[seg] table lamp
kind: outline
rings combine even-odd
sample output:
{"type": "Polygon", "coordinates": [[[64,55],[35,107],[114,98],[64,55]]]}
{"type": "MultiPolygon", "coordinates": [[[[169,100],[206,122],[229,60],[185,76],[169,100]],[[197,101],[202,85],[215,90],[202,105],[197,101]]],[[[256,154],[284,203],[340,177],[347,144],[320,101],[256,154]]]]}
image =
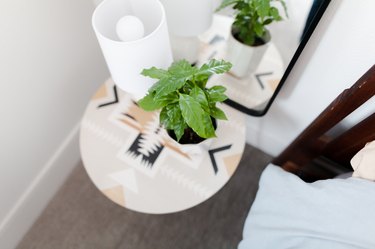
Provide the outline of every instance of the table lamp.
{"type": "Polygon", "coordinates": [[[158,68],[167,68],[173,61],[168,32],[165,13],[163,6],[158,0],[105,0],[98,5],[93,14],[92,21],[92,25],[113,80],[119,88],[131,94],[137,100],[143,97],[155,81],[140,74],[144,68],[149,68],[154,66],[158,68]]]}

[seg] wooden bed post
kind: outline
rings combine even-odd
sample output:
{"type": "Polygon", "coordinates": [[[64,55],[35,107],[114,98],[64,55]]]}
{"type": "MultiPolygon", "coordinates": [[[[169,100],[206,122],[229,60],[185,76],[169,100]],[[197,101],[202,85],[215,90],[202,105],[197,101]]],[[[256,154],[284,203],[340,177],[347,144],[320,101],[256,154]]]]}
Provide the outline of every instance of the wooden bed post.
{"type": "Polygon", "coordinates": [[[345,134],[333,140],[324,134],[368,100],[375,95],[375,64],[350,88],[345,90],[317,117],[278,157],[273,160],[274,164],[281,166],[286,170],[297,174],[304,166],[315,158],[323,154],[335,158],[341,158],[345,155],[353,155],[353,151],[363,147],[366,142],[375,138],[375,115],[373,114],[361,123],[351,129],[345,134]],[[360,138],[350,150],[343,147],[349,145],[349,147],[355,136],[360,138]]]}

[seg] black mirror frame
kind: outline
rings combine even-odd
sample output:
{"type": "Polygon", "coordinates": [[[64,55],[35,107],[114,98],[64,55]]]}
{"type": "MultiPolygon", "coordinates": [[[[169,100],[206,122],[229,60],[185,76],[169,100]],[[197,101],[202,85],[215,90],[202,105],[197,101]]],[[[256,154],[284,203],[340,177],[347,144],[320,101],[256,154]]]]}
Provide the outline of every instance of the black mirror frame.
{"type": "Polygon", "coordinates": [[[238,103],[233,100],[229,99],[226,100],[225,103],[240,111],[252,116],[256,116],[259,117],[263,116],[267,113],[275,99],[285,82],[297,61],[315,29],[328,6],[331,0],[323,0],[317,11],[310,24],[307,28],[299,45],[296,51],[286,69],[276,89],[266,106],[263,110],[256,110],[248,108],[238,103]]]}

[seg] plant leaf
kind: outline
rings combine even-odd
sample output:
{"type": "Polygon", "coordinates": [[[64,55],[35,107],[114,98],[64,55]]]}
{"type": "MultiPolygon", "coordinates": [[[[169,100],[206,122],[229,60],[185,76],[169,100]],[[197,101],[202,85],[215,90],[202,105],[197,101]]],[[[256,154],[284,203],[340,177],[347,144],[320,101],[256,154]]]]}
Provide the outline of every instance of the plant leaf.
{"type": "Polygon", "coordinates": [[[283,8],[285,14],[287,18],[289,18],[287,8],[287,6],[284,0],[275,0],[279,2],[280,2],[283,8]]]}
{"type": "Polygon", "coordinates": [[[149,91],[153,93],[154,93],[155,98],[161,98],[161,97],[169,94],[181,88],[185,83],[185,78],[179,78],[171,77],[172,76],[163,78],[153,85],[149,91]]]}
{"type": "Polygon", "coordinates": [[[188,78],[188,77],[193,75],[197,70],[197,68],[193,67],[188,61],[183,59],[183,60],[178,61],[173,63],[172,64],[168,69],[168,72],[172,75],[180,77],[184,77],[188,78]]]}
{"type": "Polygon", "coordinates": [[[194,74],[198,69],[191,66],[189,62],[185,60],[180,60],[182,61],[174,62],[168,69],[168,76],[161,78],[158,82],[153,85],[149,91],[155,93],[155,98],[159,98],[170,93],[179,89],[184,86],[185,82],[192,78],[194,74]]]}
{"type": "Polygon", "coordinates": [[[227,118],[224,112],[220,109],[215,106],[213,107],[211,107],[211,113],[210,113],[212,117],[217,118],[215,119],[227,120],[227,118]]]}
{"type": "Polygon", "coordinates": [[[262,25],[265,26],[273,22],[273,19],[269,18],[270,19],[266,19],[263,23],[262,25]]]}
{"type": "Polygon", "coordinates": [[[183,122],[183,119],[179,105],[179,103],[175,103],[175,104],[168,105],[166,109],[167,109],[167,114],[172,127],[178,126],[179,122],[180,124],[182,120],[183,122]]]}
{"type": "Polygon", "coordinates": [[[282,19],[282,18],[279,14],[279,12],[277,8],[273,7],[271,7],[270,11],[270,15],[277,21],[283,20],[282,19]]]}
{"type": "Polygon", "coordinates": [[[168,76],[169,75],[168,71],[167,71],[163,69],[159,69],[155,67],[154,67],[147,69],[142,69],[144,70],[140,73],[143,75],[154,79],[161,79],[168,76]]]}
{"type": "Polygon", "coordinates": [[[180,94],[179,104],[181,111],[183,117],[188,126],[192,128],[200,137],[204,138],[215,137],[215,131],[211,119],[210,115],[204,111],[197,100],[190,96],[185,94],[180,94]]]}
{"type": "Polygon", "coordinates": [[[258,37],[262,37],[263,35],[264,30],[263,29],[263,25],[261,23],[257,22],[254,24],[254,30],[256,34],[258,37]]]}
{"type": "Polygon", "coordinates": [[[215,11],[219,11],[228,6],[236,3],[240,1],[238,0],[223,0],[221,4],[215,11]]]}
{"type": "Polygon", "coordinates": [[[209,102],[220,102],[224,101],[228,98],[224,93],[226,90],[226,88],[222,86],[214,86],[207,90],[209,97],[209,102]]]}
{"type": "Polygon", "coordinates": [[[270,2],[267,0],[258,0],[254,2],[256,3],[256,9],[261,19],[263,19],[268,16],[269,11],[270,7],[270,2]]]}
{"type": "Polygon", "coordinates": [[[196,74],[196,76],[201,76],[203,75],[208,77],[212,75],[213,74],[221,74],[226,72],[229,71],[232,66],[233,65],[229,62],[222,60],[211,59],[209,62],[201,66],[201,67],[196,74]]]}
{"type": "Polygon", "coordinates": [[[190,96],[197,100],[201,106],[205,111],[209,113],[210,112],[209,109],[208,101],[205,93],[204,90],[203,90],[197,86],[196,86],[191,90],[190,95],[190,96]]]}
{"type": "Polygon", "coordinates": [[[155,96],[154,94],[154,101],[156,102],[163,107],[169,104],[172,104],[178,102],[179,98],[179,97],[178,93],[174,91],[166,95],[160,96],[155,96]]]}
{"type": "Polygon", "coordinates": [[[153,93],[148,93],[147,95],[140,100],[138,101],[138,105],[143,109],[146,111],[154,111],[159,109],[163,107],[164,105],[164,103],[163,102],[159,102],[155,100],[154,95],[153,93]]]}
{"type": "Polygon", "coordinates": [[[186,127],[187,129],[187,124],[184,122],[180,122],[177,126],[173,127],[175,128],[173,129],[177,139],[178,142],[184,134],[186,127]]]}
{"type": "Polygon", "coordinates": [[[164,107],[169,104],[178,102],[179,98],[178,94],[175,92],[170,93],[170,94],[159,97],[155,96],[155,94],[153,93],[148,93],[145,97],[138,101],[138,105],[142,108],[147,111],[154,111],[164,107]]]}
{"type": "Polygon", "coordinates": [[[173,129],[173,127],[169,121],[169,118],[167,113],[167,109],[165,106],[161,111],[159,115],[159,123],[166,129],[173,129]]]}
{"type": "Polygon", "coordinates": [[[173,130],[176,136],[178,142],[180,140],[183,135],[185,130],[187,127],[187,125],[183,119],[179,105],[179,103],[175,103],[167,106],[161,110],[159,118],[160,122],[165,128],[169,130],[173,130]]]}

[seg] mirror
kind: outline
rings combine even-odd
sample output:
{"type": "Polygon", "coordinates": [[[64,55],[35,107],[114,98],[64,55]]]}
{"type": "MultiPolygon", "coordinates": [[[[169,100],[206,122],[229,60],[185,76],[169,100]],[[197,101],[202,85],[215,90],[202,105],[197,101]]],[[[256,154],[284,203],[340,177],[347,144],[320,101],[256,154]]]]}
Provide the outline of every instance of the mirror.
{"type": "MultiPolygon", "coordinates": [[[[262,116],[266,114],[272,103],[283,85],[309,39],[330,1],[331,0],[285,0],[288,12],[288,18],[284,18],[284,20],[267,26],[271,34],[271,39],[267,48],[262,58],[253,71],[248,73],[243,77],[238,77],[231,73],[213,77],[209,80],[208,85],[220,84],[227,87],[227,94],[229,98],[226,103],[235,108],[243,112],[253,116],[262,116]]],[[[215,14],[211,28],[206,32],[199,36],[201,43],[200,54],[197,63],[199,65],[212,58],[226,58],[226,54],[228,50],[228,41],[233,19],[233,11],[230,6],[225,10],[215,14]]],[[[281,15],[285,17],[284,12],[280,10],[281,15]]]]}

